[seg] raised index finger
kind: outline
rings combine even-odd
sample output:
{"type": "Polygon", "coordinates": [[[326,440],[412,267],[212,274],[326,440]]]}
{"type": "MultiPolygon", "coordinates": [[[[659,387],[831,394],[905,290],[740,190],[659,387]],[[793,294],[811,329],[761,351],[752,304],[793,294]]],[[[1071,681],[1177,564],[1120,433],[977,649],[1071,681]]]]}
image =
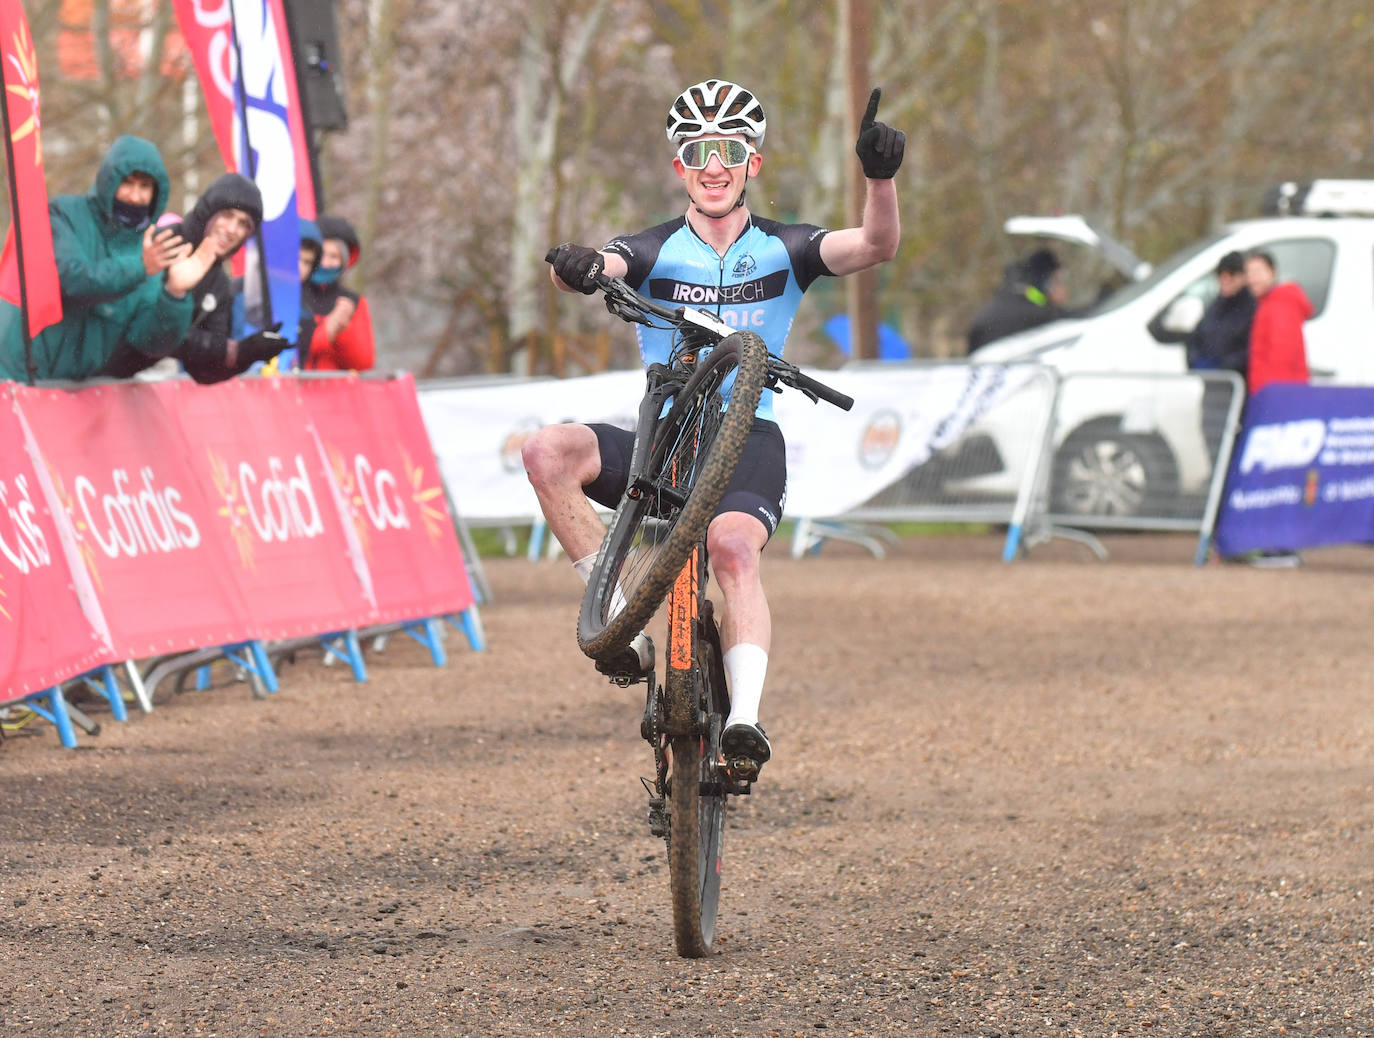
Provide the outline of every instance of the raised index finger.
{"type": "Polygon", "coordinates": [[[877,111],[882,92],[881,88],[874,88],[869,99],[867,107],[860,126],[861,131],[868,128],[874,124],[877,111]]]}

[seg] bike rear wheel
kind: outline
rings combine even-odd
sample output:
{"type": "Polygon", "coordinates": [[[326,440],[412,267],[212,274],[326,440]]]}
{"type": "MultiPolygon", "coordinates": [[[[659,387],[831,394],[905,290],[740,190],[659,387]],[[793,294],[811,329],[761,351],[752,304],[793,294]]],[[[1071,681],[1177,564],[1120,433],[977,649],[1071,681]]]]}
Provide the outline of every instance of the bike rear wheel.
{"type": "Polygon", "coordinates": [[[695,545],[701,540],[738,463],[740,452],[749,434],[766,373],[767,351],[762,339],[748,331],[728,336],[704,357],[658,426],[647,469],[650,485],[642,489],[630,488],[619,504],[596,559],[579,614],[578,643],[586,655],[596,659],[613,659],[653,617],[695,545]],[[729,377],[735,377],[728,408],[721,410],[722,387],[729,377]],[[625,603],[617,612],[617,588],[625,603]]]}
{"type": "Polygon", "coordinates": [[[695,660],[701,684],[697,687],[692,670],[668,678],[692,683],[696,688],[680,690],[705,713],[701,732],[671,740],[671,786],[669,800],[669,866],[676,950],[683,957],[704,957],[712,952],[720,891],[726,792],[719,773],[721,725],[729,710],[718,635],[708,601],[703,608],[695,660]]]}

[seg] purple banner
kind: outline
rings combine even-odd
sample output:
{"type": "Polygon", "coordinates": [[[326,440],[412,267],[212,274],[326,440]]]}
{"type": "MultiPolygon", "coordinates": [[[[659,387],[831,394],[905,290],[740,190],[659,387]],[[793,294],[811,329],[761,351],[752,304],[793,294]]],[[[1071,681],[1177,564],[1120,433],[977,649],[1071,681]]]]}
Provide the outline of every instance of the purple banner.
{"type": "Polygon", "coordinates": [[[1243,428],[1237,440],[1216,527],[1216,547],[1221,556],[1235,556],[1254,551],[1293,551],[1313,546],[1374,541],[1374,387],[1318,387],[1280,384],[1267,387],[1248,402],[1243,428]]]}

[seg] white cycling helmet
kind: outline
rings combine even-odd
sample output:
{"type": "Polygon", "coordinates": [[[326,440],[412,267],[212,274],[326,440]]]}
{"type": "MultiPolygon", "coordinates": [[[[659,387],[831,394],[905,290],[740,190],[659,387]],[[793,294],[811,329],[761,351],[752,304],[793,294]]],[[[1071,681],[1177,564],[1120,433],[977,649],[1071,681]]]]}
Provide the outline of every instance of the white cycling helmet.
{"type": "Polygon", "coordinates": [[[730,81],[711,79],[694,85],[683,91],[671,106],[666,125],[667,139],[674,143],[684,139],[709,134],[743,134],[757,148],[761,148],[767,125],[763,107],[751,92],[730,81]]]}

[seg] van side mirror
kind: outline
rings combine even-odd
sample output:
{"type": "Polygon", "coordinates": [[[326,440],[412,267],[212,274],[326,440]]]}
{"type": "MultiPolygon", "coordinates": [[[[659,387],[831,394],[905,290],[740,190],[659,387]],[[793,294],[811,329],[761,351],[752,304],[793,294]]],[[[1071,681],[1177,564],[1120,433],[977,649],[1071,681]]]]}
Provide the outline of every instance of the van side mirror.
{"type": "Polygon", "coordinates": [[[1175,343],[1184,341],[1198,325],[1205,313],[1205,305],[1201,299],[1195,296],[1183,295],[1176,299],[1150,322],[1149,331],[1161,343],[1175,343]]]}

